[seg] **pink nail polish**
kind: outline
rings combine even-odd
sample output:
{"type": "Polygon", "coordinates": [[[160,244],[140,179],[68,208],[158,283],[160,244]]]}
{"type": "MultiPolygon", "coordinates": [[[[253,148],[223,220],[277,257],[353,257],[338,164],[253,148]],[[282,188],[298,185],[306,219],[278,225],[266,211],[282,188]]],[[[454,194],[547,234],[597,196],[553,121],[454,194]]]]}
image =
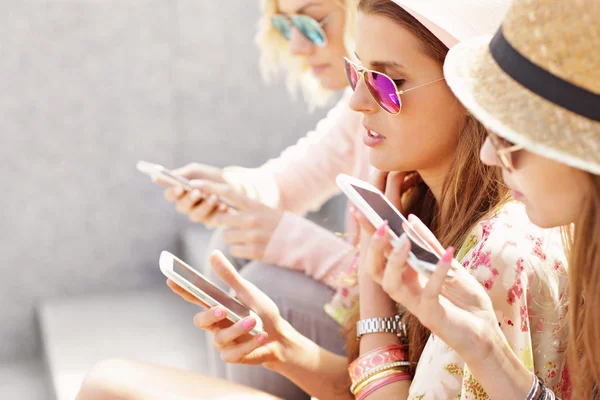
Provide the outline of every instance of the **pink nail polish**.
{"type": "Polygon", "coordinates": [[[388,223],[388,222],[386,219],[383,224],[377,229],[376,234],[377,236],[381,237],[385,235],[387,229],[388,223]]]}
{"type": "Polygon", "coordinates": [[[224,317],[223,316],[224,314],[222,310],[221,309],[217,309],[213,311],[214,316],[218,318],[224,317]]]}
{"type": "Polygon", "coordinates": [[[243,324],[244,329],[248,330],[252,328],[254,326],[255,322],[253,318],[251,317],[249,317],[244,320],[242,326],[243,324]]]}
{"type": "Polygon", "coordinates": [[[262,344],[266,341],[266,336],[262,334],[261,334],[257,337],[257,341],[262,344]]]}
{"type": "Polygon", "coordinates": [[[450,246],[451,247],[448,247],[445,253],[442,258],[442,261],[446,263],[450,263],[452,260],[454,253],[454,248],[450,246]]]}

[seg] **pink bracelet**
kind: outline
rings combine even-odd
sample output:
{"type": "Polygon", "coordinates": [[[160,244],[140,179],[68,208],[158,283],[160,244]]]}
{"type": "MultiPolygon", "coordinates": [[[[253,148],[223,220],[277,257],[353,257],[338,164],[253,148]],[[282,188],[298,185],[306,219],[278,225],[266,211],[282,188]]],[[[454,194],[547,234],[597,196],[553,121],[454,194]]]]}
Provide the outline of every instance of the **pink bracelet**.
{"type": "Polygon", "coordinates": [[[371,350],[370,351],[362,355],[350,364],[348,370],[352,382],[355,382],[359,377],[363,376],[372,370],[383,365],[399,361],[406,361],[408,357],[407,356],[406,346],[395,344],[371,350]]]}
{"type": "Polygon", "coordinates": [[[410,380],[412,376],[408,373],[403,372],[399,372],[396,374],[394,374],[375,381],[367,386],[356,395],[356,400],[363,400],[375,391],[383,387],[398,381],[410,380]]]}

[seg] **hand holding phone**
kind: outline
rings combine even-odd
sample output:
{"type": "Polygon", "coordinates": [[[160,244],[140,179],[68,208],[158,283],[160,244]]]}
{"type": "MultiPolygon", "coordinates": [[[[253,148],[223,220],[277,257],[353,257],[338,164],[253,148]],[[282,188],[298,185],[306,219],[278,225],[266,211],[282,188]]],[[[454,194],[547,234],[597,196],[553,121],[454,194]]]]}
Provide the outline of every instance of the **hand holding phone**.
{"type": "Polygon", "coordinates": [[[263,331],[263,323],[259,316],[253,311],[238,300],[222,290],[201,274],[169,252],[162,251],[159,262],[160,268],[164,275],[190,294],[197,299],[208,308],[220,306],[227,310],[227,317],[233,324],[249,317],[256,319],[256,324],[249,334],[256,335],[263,331]]]}
{"type": "Polygon", "coordinates": [[[369,183],[360,180],[347,175],[342,174],[337,177],[336,182],[342,191],[375,228],[379,227],[387,220],[393,246],[405,232],[410,241],[412,250],[408,256],[407,263],[418,272],[429,276],[435,271],[437,262],[441,259],[435,249],[413,228],[411,224],[384,195],[381,191],[369,183]]]}
{"type": "MultiPolygon", "coordinates": [[[[139,171],[149,176],[156,181],[163,182],[169,185],[177,187],[189,192],[195,189],[191,185],[189,180],[158,164],[151,163],[144,161],[137,161],[136,167],[139,171]]],[[[233,210],[237,209],[233,202],[219,196],[218,201],[222,206],[225,206],[233,210]]]]}

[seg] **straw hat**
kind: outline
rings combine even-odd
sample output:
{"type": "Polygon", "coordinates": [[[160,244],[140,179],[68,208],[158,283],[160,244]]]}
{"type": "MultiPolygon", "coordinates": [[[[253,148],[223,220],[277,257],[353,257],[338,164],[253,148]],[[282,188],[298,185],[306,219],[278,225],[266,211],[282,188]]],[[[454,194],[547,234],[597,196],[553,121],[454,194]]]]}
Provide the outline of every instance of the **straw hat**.
{"type": "Polygon", "coordinates": [[[429,30],[450,49],[459,42],[476,36],[493,34],[499,27],[510,5],[510,0],[394,0],[394,2],[407,11],[429,30]]]}
{"type": "Polygon", "coordinates": [[[600,0],[515,0],[502,26],[494,37],[478,38],[461,43],[452,49],[446,59],[444,70],[447,83],[468,110],[490,130],[510,141],[524,146],[529,151],[595,174],[600,174],[600,0]]]}

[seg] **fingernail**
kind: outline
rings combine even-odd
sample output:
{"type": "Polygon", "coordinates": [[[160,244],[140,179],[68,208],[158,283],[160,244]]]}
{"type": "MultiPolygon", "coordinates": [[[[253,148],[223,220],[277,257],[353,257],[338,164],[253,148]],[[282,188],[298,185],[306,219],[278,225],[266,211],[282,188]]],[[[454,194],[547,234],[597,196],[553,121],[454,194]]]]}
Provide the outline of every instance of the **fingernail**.
{"type": "Polygon", "coordinates": [[[257,337],[257,341],[262,344],[267,340],[266,335],[262,334],[259,334],[257,337]]]}
{"type": "Polygon", "coordinates": [[[445,263],[449,263],[452,261],[454,253],[454,248],[451,246],[447,248],[442,258],[442,261],[445,263]]]}
{"type": "Polygon", "coordinates": [[[211,203],[215,203],[218,199],[217,195],[213,195],[215,194],[211,195],[209,198],[209,200],[211,203]]]}
{"type": "Polygon", "coordinates": [[[376,234],[377,236],[382,237],[385,235],[387,229],[388,223],[388,222],[386,219],[383,224],[377,229],[376,234]]]}
{"type": "Polygon", "coordinates": [[[201,197],[201,192],[197,190],[193,190],[190,195],[190,199],[193,201],[198,201],[201,197]]]}
{"type": "Polygon", "coordinates": [[[223,310],[219,309],[217,309],[213,311],[214,316],[218,318],[222,318],[224,315],[224,314],[223,310]]]}
{"type": "Polygon", "coordinates": [[[253,318],[251,317],[247,317],[243,322],[242,326],[243,324],[244,329],[248,330],[252,328],[254,326],[255,322],[253,318]]]}
{"type": "Polygon", "coordinates": [[[174,189],[174,193],[176,196],[180,196],[184,193],[184,189],[180,187],[175,187],[174,189]]]}

